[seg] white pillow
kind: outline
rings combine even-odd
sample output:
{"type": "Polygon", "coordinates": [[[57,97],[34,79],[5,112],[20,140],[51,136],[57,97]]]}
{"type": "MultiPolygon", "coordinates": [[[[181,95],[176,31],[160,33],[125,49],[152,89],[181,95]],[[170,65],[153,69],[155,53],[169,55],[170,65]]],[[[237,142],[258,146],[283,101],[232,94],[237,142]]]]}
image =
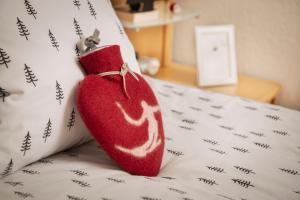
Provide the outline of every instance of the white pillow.
{"type": "Polygon", "coordinates": [[[81,36],[88,36],[93,34],[95,27],[100,31],[100,46],[115,44],[120,45],[123,58],[135,72],[139,72],[133,48],[127,37],[108,0],[1,0],[0,5],[0,139],[0,177],[8,174],[39,159],[70,147],[87,139],[89,135],[81,120],[75,105],[75,93],[80,80],[84,79],[84,73],[77,61],[75,46],[81,36]]]}

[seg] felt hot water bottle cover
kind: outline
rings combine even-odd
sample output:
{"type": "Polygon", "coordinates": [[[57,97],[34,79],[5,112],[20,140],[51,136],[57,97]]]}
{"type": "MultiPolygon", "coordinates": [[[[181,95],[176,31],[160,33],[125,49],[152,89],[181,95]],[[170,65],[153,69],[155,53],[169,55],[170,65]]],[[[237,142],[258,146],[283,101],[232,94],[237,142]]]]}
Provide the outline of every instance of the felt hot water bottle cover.
{"type": "Polygon", "coordinates": [[[78,109],[83,120],[89,130],[96,140],[108,154],[111,158],[117,162],[120,167],[132,174],[150,176],[156,176],[159,171],[162,159],[164,144],[164,136],[162,119],[158,103],[151,89],[142,76],[133,73],[123,61],[120,52],[120,48],[116,45],[112,45],[104,48],[98,49],[80,57],[80,61],[88,75],[85,78],[80,84],[77,99],[77,103],[78,109]]]}

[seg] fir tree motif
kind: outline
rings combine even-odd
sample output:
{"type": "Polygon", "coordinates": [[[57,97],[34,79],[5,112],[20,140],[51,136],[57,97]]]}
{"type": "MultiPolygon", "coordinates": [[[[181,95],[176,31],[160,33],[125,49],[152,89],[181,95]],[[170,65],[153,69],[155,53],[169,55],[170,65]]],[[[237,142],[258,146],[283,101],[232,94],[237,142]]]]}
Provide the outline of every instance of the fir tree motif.
{"type": "Polygon", "coordinates": [[[38,171],[33,170],[29,169],[23,169],[22,172],[26,174],[35,175],[36,174],[40,174],[40,172],[38,171]]]}
{"type": "Polygon", "coordinates": [[[234,133],[233,135],[240,137],[244,139],[248,138],[248,136],[242,134],[234,133]]]}
{"type": "Polygon", "coordinates": [[[224,129],[229,130],[230,131],[235,129],[233,128],[228,126],[220,125],[219,127],[223,128],[224,129]]]}
{"type": "Polygon", "coordinates": [[[14,187],[19,186],[23,186],[23,183],[21,182],[7,181],[5,182],[3,182],[10,185],[14,187]]]}
{"type": "Polygon", "coordinates": [[[107,180],[112,181],[118,183],[125,183],[125,181],[120,179],[112,178],[108,177],[110,178],[107,178],[107,180]]]}
{"type": "Polygon", "coordinates": [[[265,134],[261,133],[251,131],[248,133],[261,137],[265,136],[263,135],[265,134]]]}
{"type": "Polygon", "coordinates": [[[210,150],[218,153],[222,155],[225,154],[226,154],[226,152],[218,149],[214,149],[210,148],[210,150]]]}
{"type": "Polygon", "coordinates": [[[246,109],[254,111],[258,109],[257,108],[249,106],[244,106],[246,109]]]}
{"type": "Polygon", "coordinates": [[[75,31],[76,35],[78,35],[80,39],[82,38],[83,34],[82,30],[79,25],[78,21],[74,18],[73,24],[74,24],[75,31]]]}
{"type": "Polygon", "coordinates": [[[2,98],[2,102],[5,102],[5,98],[9,96],[11,94],[5,90],[5,89],[0,87],[0,98],[2,98]]]}
{"type": "MultiPolygon", "coordinates": [[[[119,31],[120,35],[124,35],[125,32],[121,24],[117,22],[116,23],[117,27],[119,31]]],[[[166,87],[165,85],[164,87],[166,87]]]]}
{"type": "Polygon", "coordinates": [[[162,200],[160,198],[156,198],[144,196],[140,198],[143,200],[162,200]]]}
{"type": "Polygon", "coordinates": [[[74,179],[71,181],[77,184],[82,187],[90,187],[92,186],[88,183],[83,181],[78,180],[74,180],[74,179]]]}
{"type": "Polygon", "coordinates": [[[207,166],[208,169],[219,173],[225,173],[224,169],[222,168],[217,167],[213,166],[207,166]]]}
{"type": "Polygon", "coordinates": [[[14,191],[14,194],[23,199],[25,199],[29,197],[29,198],[33,198],[34,196],[32,194],[18,191],[14,191]]]}
{"type": "Polygon", "coordinates": [[[92,3],[88,0],[87,1],[87,3],[89,7],[89,9],[91,16],[93,16],[96,20],[96,16],[97,14],[92,3]]]}
{"type": "Polygon", "coordinates": [[[295,170],[282,168],[279,168],[280,170],[289,174],[294,175],[299,175],[299,172],[295,170]]]}
{"type": "Polygon", "coordinates": [[[202,101],[208,102],[212,101],[208,98],[202,97],[198,97],[198,99],[202,101]]]}
{"type": "Polygon", "coordinates": [[[208,115],[217,119],[220,119],[223,118],[219,115],[214,114],[210,114],[208,115]]]}
{"type": "Polygon", "coordinates": [[[180,156],[184,155],[183,152],[173,150],[167,149],[167,152],[172,154],[176,156],[180,156]]]}
{"type": "Polygon", "coordinates": [[[218,185],[215,180],[204,178],[198,178],[198,180],[202,182],[212,186],[213,185],[218,185]]]}
{"type": "Polygon", "coordinates": [[[297,194],[300,194],[300,191],[293,191],[297,194]]]}
{"type": "Polygon", "coordinates": [[[191,127],[183,126],[179,125],[181,126],[177,126],[179,127],[186,130],[192,130],[192,128],[191,127]]]}
{"type": "Polygon", "coordinates": [[[34,18],[35,20],[36,18],[36,16],[35,16],[37,13],[35,9],[33,7],[28,0],[25,0],[24,3],[28,14],[33,16],[34,18]]]}
{"type": "Polygon", "coordinates": [[[169,190],[180,194],[186,194],[187,192],[174,188],[168,188],[169,190]]]}
{"type": "Polygon", "coordinates": [[[193,200],[193,199],[185,197],[183,197],[183,200],[193,200]]]}
{"type": "Polygon", "coordinates": [[[250,187],[254,187],[254,185],[252,185],[250,181],[238,179],[232,179],[233,182],[238,184],[243,187],[247,188],[250,187]]]}
{"type": "Polygon", "coordinates": [[[166,176],[162,176],[164,177],[160,177],[168,180],[175,180],[177,178],[166,176]]]}
{"type": "Polygon", "coordinates": [[[78,58],[81,54],[77,44],[75,46],[75,53],[78,58]]]}
{"type": "Polygon", "coordinates": [[[38,81],[38,80],[35,75],[32,71],[30,67],[28,65],[24,64],[25,65],[25,69],[24,67],[26,82],[28,83],[32,83],[36,88],[36,83],[34,83],[38,81]]]}
{"type": "Polygon", "coordinates": [[[218,109],[222,109],[223,107],[224,106],[220,106],[212,105],[211,108],[218,109]]]}
{"type": "Polygon", "coordinates": [[[13,160],[11,159],[7,166],[1,174],[2,177],[9,175],[12,171],[13,165],[13,160]]]}
{"type": "Polygon", "coordinates": [[[10,58],[6,52],[5,53],[4,49],[0,48],[0,65],[5,65],[7,69],[8,67],[8,63],[12,62],[11,61],[10,58]]]}
{"type": "Polygon", "coordinates": [[[88,173],[85,172],[81,170],[69,170],[72,172],[76,175],[81,176],[88,176],[88,173]]]}
{"type": "Polygon", "coordinates": [[[183,114],[183,112],[176,110],[171,110],[171,112],[176,114],[181,115],[183,114]]]}
{"type": "Polygon", "coordinates": [[[183,96],[185,94],[183,92],[179,92],[174,90],[174,91],[171,92],[174,93],[174,94],[179,96],[183,96]]]}
{"type": "Polygon", "coordinates": [[[73,0],[73,5],[77,7],[79,11],[81,5],[80,0],[73,0]]]}
{"type": "Polygon", "coordinates": [[[243,148],[239,147],[232,147],[233,149],[243,153],[249,153],[248,149],[243,148]]]}
{"type": "Polygon", "coordinates": [[[191,119],[183,119],[182,122],[190,124],[195,124],[197,122],[195,120],[191,119]]]}
{"type": "Polygon", "coordinates": [[[52,129],[52,124],[50,119],[49,117],[48,123],[47,121],[46,127],[43,134],[44,144],[46,142],[47,138],[51,135],[52,129]]]}
{"type": "Polygon", "coordinates": [[[147,179],[148,180],[155,181],[157,180],[150,177],[145,176],[143,178],[147,179]]]}
{"type": "Polygon", "coordinates": [[[50,39],[50,41],[52,45],[52,47],[56,48],[58,52],[59,50],[59,45],[54,35],[49,28],[49,32],[48,35],[50,39]]]}
{"type": "Polygon", "coordinates": [[[167,98],[169,97],[169,95],[162,92],[158,92],[158,94],[167,98]]]}
{"type": "Polygon", "coordinates": [[[67,195],[67,199],[70,200],[87,200],[87,199],[80,197],[71,195],[67,195]]]}
{"type": "Polygon", "coordinates": [[[270,145],[262,143],[256,142],[254,142],[254,144],[260,147],[267,149],[271,148],[270,145]]]}
{"type": "Polygon", "coordinates": [[[255,172],[253,170],[249,169],[239,166],[234,166],[236,169],[246,174],[255,174],[255,172]]]}
{"type": "Polygon", "coordinates": [[[189,108],[196,111],[201,111],[202,109],[197,107],[191,106],[189,108]]]}
{"type": "Polygon", "coordinates": [[[19,32],[20,37],[21,36],[23,36],[27,39],[25,40],[28,40],[28,37],[30,34],[29,30],[27,29],[23,22],[24,21],[21,21],[17,16],[17,24],[19,32]]]}
{"type": "Polygon", "coordinates": [[[217,141],[209,139],[202,139],[203,141],[213,145],[219,145],[219,143],[217,141]]]}
{"type": "Polygon", "coordinates": [[[266,117],[275,121],[281,120],[280,119],[280,117],[276,115],[265,115],[266,117]]]}
{"type": "Polygon", "coordinates": [[[71,129],[75,124],[75,113],[76,115],[75,110],[73,106],[72,112],[71,112],[69,120],[67,126],[69,128],[69,132],[71,129]]]}
{"type": "MultiPolygon", "coordinates": [[[[235,199],[221,194],[216,194],[219,196],[226,199],[231,200],[237,200],[235,199]]],[[[243,200],[245,199],[240,199],[243,200]]]]}
{"type": "Polygon", "coordinates": [[[21,152],[23,152],[23,156],[25,156],[26,153],[29,149],[30,151],[31,145],[31,139],[30,132],[28,131],[23,141],[21,148],[21,152]]]}
{"type": "Polygon", "coordinates": [[[288,135],[289,134],[285,131],[275,130],[273,130],[274,133],[284,136],[288,135]]]}
{"type": "Polygon", "coordinates": [[[61,86],[56,79],[56,99],[59,103],[61,106],[61,102],[63,98],[64,100],[64,96],[63,91],[61,86]]]}
{"type": "Polygon", "coordinates": [[[53,164],[53,161],[48,159],[41,159],[37,161],[37,163],[46,164],[53,164]]]}

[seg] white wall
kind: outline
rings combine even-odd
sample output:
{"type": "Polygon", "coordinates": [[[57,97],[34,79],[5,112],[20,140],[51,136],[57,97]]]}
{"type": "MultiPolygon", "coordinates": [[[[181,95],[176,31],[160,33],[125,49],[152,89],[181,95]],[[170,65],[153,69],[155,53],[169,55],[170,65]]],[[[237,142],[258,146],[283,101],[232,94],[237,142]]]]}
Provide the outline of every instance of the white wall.
{"type": "Polygon", "coordinates": [[[282,85],[282,89],[279,95],[276,103],[288,107],[300,110],[300,0],[177,0],[178,3],[184,7],[198,7],[202,12],[201,18],[176,24],[174,30],[174,46],[173,53],[175,62],[196,65],[194,26],[199,24],[206,25],[233,24],[236,30],[236,44],[238,71],[240,73],[276,81],[282,85]]]}

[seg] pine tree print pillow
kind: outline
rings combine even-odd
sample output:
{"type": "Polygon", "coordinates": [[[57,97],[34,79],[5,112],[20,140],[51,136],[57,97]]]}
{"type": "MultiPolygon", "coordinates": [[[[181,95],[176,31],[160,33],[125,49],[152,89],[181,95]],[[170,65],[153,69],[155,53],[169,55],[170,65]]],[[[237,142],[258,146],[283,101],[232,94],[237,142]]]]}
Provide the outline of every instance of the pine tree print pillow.
{"type": "Polygon", "coordinates": [[[77,60],[80,51],[76,45],[80,38],[90,35],[96,27],[100,32],[101,41],[99,45],[118,44],[121,48],[122,56],[134,71],[139,72],[135,57],[134,50],[112,8],[109,0],[23,0],[1,0],[0,5],[0,135],[0,177],[6,176],[16,170],[39,159],[71,147],[89,139],[89,135],[81,120],[75,105],[75,92],[80,80],[85,77],[77,60]]]}

